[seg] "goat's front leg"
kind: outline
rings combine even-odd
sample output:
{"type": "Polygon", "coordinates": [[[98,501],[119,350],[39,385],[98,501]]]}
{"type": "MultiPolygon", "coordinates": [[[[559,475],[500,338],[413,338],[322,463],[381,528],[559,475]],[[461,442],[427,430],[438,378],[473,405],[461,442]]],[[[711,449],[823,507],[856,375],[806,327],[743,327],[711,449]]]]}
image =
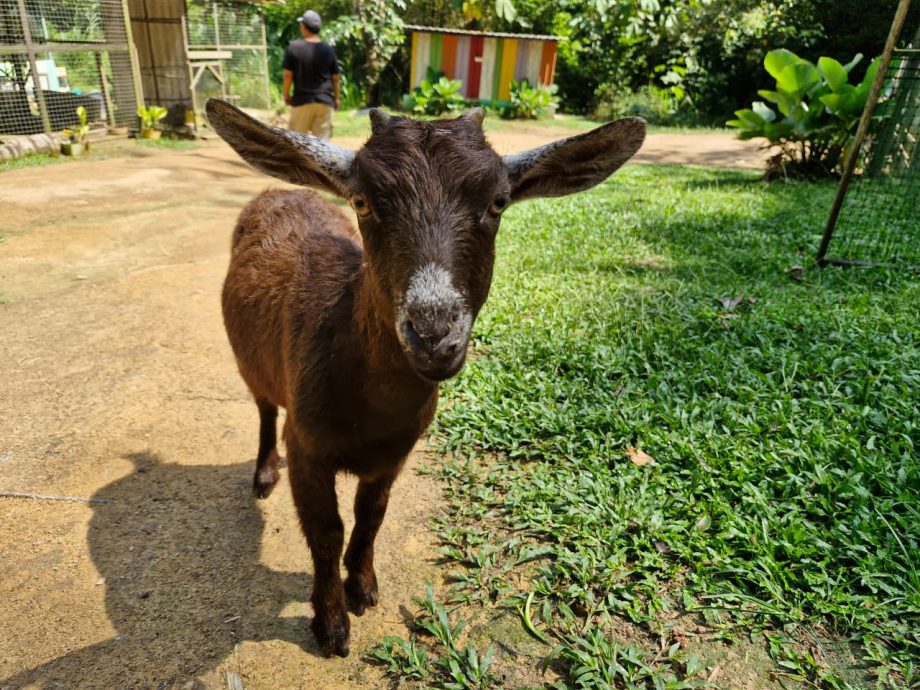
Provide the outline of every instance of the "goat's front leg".
{"type": "Polygon", "coordinates": [[[362,615],[367,607],[374,607],[378,601],[378,589],[373,563],[375,538],[382,523],[386,511],[391,486],[396,476],[388,476],[369,481],[360,479],[354,506],[355,524],[344,559],[349,574],[345,584],[345,589],[351,609],[358,615],[362,615]]]}
{"type": "Polygon", "coordinates": [[[307,539],[314,565],[314,582],[311,600],[315,614],[311,627],[321,651],[327,657],[334,655],[345,657],[349,652],[349,622],[343,585],[340,575],[340,561],[342,553],[344,534],[343,524],[338,513],[335,489],[335,470],[315,463],[294,445],[289,443],[288,462],[293,495],[303,530],[307,539]]]}

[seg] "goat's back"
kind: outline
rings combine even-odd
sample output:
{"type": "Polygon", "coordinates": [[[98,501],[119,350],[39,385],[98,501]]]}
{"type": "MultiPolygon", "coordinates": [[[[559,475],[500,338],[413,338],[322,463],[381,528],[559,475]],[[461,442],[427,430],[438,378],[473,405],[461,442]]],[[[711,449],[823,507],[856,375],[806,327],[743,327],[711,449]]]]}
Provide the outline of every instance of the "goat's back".
{"type": "Polygon", "coordinates": [[[310,331],[340,300],[362,259],[362,252],[356,232],[348,220],[336,206],[308,190],[268,190],[253,199],[241,212],[233,234],[231,261],[222,296],[224,322],[241,374],[255,397],[288,408],[296,373],[298,342],[310,340],[310,331]]]}

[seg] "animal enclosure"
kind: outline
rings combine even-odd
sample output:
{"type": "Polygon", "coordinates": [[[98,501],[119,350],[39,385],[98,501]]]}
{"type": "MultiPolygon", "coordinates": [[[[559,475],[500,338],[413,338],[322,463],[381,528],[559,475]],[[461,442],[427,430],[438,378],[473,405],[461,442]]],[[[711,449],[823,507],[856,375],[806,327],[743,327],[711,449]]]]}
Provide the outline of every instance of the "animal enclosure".
{"type": "Polygon", "coordinates": [[[58,131],[78,123],[76,108],[85,106],[89,122],[131,127],[136,121],[136,107],[142,100],[133,59],[130,29],[121,0],[0,0],[0,134],[29,134],[58,131]]]}
{"type": "Polygon", "coordinates": [[[162,105],[170,110],[169,123],[175,125],[184,125],[187,109],[200,114],[208,97],[220,97],[245,107],[268,108],[270,103],[266,37],[261,5],[258,1],[158,0],[129,0],[131,21],[138,54],[143,89],[148,102],[162,105]]]}
{"type": "MultiPolygon", "coordinates": [[[[820,262],[842,264],[881,264],[902,266],[916,270],[920,269],[920,223],[916,208],[920,200],[920,76],[920,28],[914,26],[915,34],[908,33],[896,20],[890,40],[892,46],[890,63],[882,81],[878,99],[867,103],[864,119],[871,117],[862,143],[859,158],[854,158],[840,185],[837,202],[832,212],[818,256],[820,262]],[[898,41],[899,35],[913,38],[898,41]]],[[[905,16],[909,2],[902,2],[905,16]]]]}

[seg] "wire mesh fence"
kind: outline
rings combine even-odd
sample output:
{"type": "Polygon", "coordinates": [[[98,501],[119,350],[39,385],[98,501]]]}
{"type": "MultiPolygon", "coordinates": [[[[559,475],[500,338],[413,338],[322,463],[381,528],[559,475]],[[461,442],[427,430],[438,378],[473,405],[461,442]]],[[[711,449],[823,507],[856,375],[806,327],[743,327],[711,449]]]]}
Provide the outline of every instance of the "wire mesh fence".
{"type": "Polygon", "coordinates": [[[121,0],[0,0],[0,134],[27,134],[58,131],[78,123],[77,107],[84,106],[89,123],[128,127],[135,125],[138,95],[124,8],[121,0]]]}
{"type": "Polygon", "coordinates": [[[887,73],[885,85],[872,119],[859,173],[850,184],[834,229],[826,260],[831,263],[896,265],[917,270],[920,266],[920,145],[920,53],[916,38],[908,47],[896,50],[887,73]]]}
{"type": "Polygon", "coordinates": [[[233,57],[222,59],[220,73],[205,74],[195,85],[197,103],[204,103],[208,97],[224,95],[244,107],[267,108],[271,106],[270,84],[263,14],[260,5],[228,1],[200,0],[189,0],[187,7],[187,27],[189,51],[229,51],[233,57]],[[220,79],[224,81],[222,93],[220,79]]]}

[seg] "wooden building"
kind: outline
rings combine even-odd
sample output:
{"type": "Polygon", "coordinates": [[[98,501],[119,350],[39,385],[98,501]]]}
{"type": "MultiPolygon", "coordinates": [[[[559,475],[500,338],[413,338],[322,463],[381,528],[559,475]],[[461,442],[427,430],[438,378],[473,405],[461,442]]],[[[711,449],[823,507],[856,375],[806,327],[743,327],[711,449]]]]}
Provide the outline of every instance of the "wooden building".
{"type": "Polygon", "coordinates": [[[526,80],[532,85],[551,85],[554,81],[558,41],[563,40],[559,36],[498,33],[408,25],[411,35],[411,89],[419,86],[430,70],[443,73],[447,78],[460,80],[463,84],[462,96],[472,100],[507,100],[510,96],[511,80],[526,80]]]}

